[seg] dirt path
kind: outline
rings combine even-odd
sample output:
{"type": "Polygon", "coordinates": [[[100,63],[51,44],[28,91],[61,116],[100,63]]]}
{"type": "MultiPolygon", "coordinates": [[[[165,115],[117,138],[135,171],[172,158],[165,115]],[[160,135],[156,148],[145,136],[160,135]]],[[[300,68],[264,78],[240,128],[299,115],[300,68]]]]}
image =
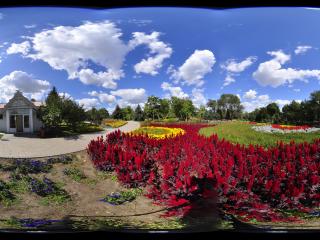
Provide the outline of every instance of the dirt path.
{"type": "Polygon", "coordinates": [[[125,125],[116,129],[107,129],[103,131],[96,133],[84,134],[70,137],[52,138],[45,139],[28,137],[17,137],[12,134],[5,134],[0,140],[0,158],[21,158],[42,157],[65,154],[68,153],[77,152],[85,149],[88,145],[89,141],[99,136],[107,134],[118,129],[124,132],[129,132],[136,129],[140,127],[140,123],[135,121],[130,121],[125,125]]]}

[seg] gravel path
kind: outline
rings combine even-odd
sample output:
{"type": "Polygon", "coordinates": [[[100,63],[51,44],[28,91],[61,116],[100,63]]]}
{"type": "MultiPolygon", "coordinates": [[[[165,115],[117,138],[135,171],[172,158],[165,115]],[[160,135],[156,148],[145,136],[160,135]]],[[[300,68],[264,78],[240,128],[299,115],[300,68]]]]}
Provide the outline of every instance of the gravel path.
{"type": "Polygon", "coordinates": [[[12,134],[5,134],[0,140],[0,158],[23,158],[40,157],[44,157],[58,155],[80,151],[86,148],[90,140],[102,135],[106,136],[106,134],[119,129],[124,132],[129,132],[136,129],[140,127],[140,123],[133,121],[129,121],[126,125],[116,129],[107,129],[103,131],[96,133],[84,134],[76,136],[55,138],[42,139],[34,137],[19,137],[12,134]]]}

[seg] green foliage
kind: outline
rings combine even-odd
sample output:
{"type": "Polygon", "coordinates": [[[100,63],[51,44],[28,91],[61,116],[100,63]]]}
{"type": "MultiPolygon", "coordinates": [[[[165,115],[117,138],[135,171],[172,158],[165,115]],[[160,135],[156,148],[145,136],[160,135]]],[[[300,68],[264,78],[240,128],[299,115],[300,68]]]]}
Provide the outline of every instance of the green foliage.
{"type": "Polygon", "coordinates": [[[70,201],[70,196],[67,194],[54,194],[46,196],[42,198],[41,197],[40,204],[45,206],[54,205],[61,205],[69,201],[70,201]]]}
{"type": "Polygon", "coordinates": [[[171,106],[175,115],[175,116],[179,118],[179,120],[185,120],[187,121],[191,117],[195,115],[195,110],[196,110],[191,100],[186,98],[186,99],[179,98],[175,97],[172,97],[171,100],[171,106]]]}
{"type": "Polygon", "coordinates": [[[119,105],[116,105],[116,107],[112,114],[112,118],[117,119],[123,119],[124,115],[123,117],[123,112],[119,105]]]}
{"type": "Polygon", "coordinates": [[[133,120],[134,116],[134,112],[132,108],[129,106],[128,106],[122,109],[122,119],[127,120],[133,120]]]}
{"type": "Polygon", "coordinates": [[[62,98],[62,105],[61,112],[63,121],[74,130],[76,130],[76,129],[85,119],[86,118],[85,111],[83,108],[83,106],[79,106],[76,102],[70,99],[62,98]]]}
{"type": "Polygon", "coordinates": [[[144,113],[140,105],[138,103],[138,105],[135,110],[134,113],[134,120],[137,121],[144,121],[145,118],[144,113]]]}
{"type": "Polygon", "coordinates": [[[102,120],[106,118],[109,118],[109,112],[104,108],[97,109],[93,107],[93,108],[87,111],[86,112],[86,120],[87,120],[93,123],[98,125],[101,124],[102,120]]]}
{"type": "Polygon", "coordinates": [[[10,188],[7,183],[3,182],[5,181],[0,180],[0,207],[1,205],[5,206],[9,206],[12,205],[15,201],[16,199],[14,195],[10,190],[10,188]]]}
{"type": "Polygon", "coordinates": [[[153,96],[149,96],[145,105],[144,108],[145,117],[153,120],[158,119],[162,118],[161,117],[160,108],[161,110],[161,99],[158,97],[151,95],[153,96]]]}
{"type": "Polygon", "coordinates": [[[70,168],[68,168],[64,169],[63,173],[68,176],[75,181],[80,182],[85,179],[86,179],[86,177],[84,173],[80,170],[76,168],[72,167],[70,168]]]}
{"type": "Polygon", "coordinates": [[[139,188],[135,188],[137,189],[131,189],[114,193],[114,192],[108,195],[104,198],[103,197],[102,201],[107,202],[113,205],[118,205],[122,204],[126,202],[130,202],[136,199],[136,197],[142,194],[143,190],[139,188]]]}
{"type": "Polygon", "coordinates": [[[256,145],[260,145],[266,147],[275,145],[278,141],[282,141],[288,143],[293,140],[298,143],[301,142],[312,142],[314,139],[319,138],[320,131],[316,132],[308,133],[289,133],[285,134],[277,133],[272,133],[258,132],[252,129],[250,124],[244,123],[237,121],[233,121],[235,122],[230,122],[222,123],[213,127],[202,128],[199,133],[208,136],[213,134],[217,134],[219,138],[223,138],[234,143],[238,143],[247,145],[251,144],[256,145]]]}

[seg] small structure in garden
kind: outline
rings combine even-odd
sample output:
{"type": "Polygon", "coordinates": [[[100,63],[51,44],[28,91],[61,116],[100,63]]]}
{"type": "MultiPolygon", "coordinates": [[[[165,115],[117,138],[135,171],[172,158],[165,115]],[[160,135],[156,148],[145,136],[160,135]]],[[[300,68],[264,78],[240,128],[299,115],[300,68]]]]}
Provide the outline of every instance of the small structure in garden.
{"type": "Polygon", "coordinates": [[[32,133],[38,131],[43,125],[41,121],[37,117],[36,110],[43,104],[40,102],[31,101],[23,96],[22,92],[17,91],[9,102],[5,104],[0,104],[0,132],[13,133],[32,133]]]}

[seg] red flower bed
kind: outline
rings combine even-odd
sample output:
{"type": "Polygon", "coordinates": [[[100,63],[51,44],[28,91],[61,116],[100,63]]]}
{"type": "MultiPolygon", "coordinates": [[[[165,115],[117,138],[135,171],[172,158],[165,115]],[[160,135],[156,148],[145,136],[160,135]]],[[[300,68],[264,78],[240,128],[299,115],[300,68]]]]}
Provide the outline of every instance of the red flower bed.
{"type": "Polygon", "coordinates": [[[95,166],[100,169],[116,172],[120,181],[128,187],[147,186],[148,192],[147,196],[151,198],[157,203],[172,207],[183,206],[177,210],[168,211],[167,215],[183,215],[196,206],[199,199],[212,198],[217,194],[219,207],[229,213],[243,216],[244,221],[254,218],[261,221],[276,221],[295,220],[291,218],[286,218],[276,210],[279,209],[287,210],[294,209],[305,211],[320,206],[320,139],[310,143],[296,144],[292,142],[288,144],[279,143],[277,146],[266,149],[259,146],[245,146],[231,143],[214,135],[208,138],[198,135],[198,130],[204,126],[200,124],[171,124],[165,126],[183,128],[187,134],[176,137],[159,140],[151,139],[142,135],[138,136],[117,132],[109,134],[106,139],[100,138],[91,141],[87,150],[95,166]]]}
{"type": "Polygon", "coordinates": [[[272,124],[272,128],[284,130],[305,130],[309,128],[311,127],[307,125],[296,126],[282,125],[276,124],[272,124]]]}

